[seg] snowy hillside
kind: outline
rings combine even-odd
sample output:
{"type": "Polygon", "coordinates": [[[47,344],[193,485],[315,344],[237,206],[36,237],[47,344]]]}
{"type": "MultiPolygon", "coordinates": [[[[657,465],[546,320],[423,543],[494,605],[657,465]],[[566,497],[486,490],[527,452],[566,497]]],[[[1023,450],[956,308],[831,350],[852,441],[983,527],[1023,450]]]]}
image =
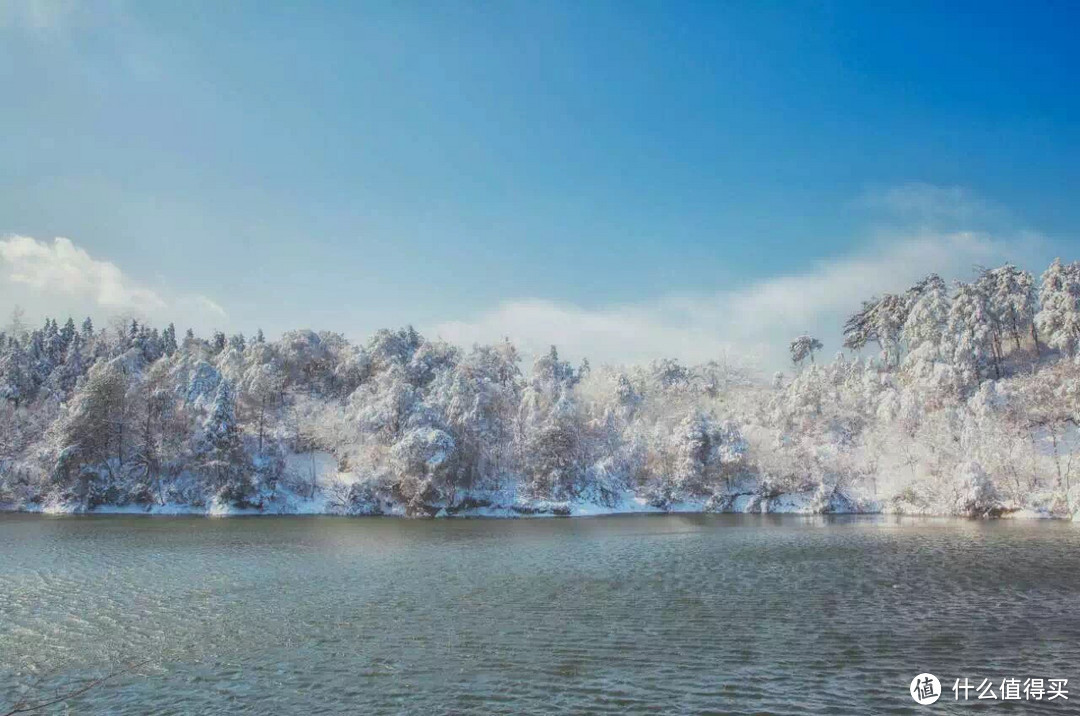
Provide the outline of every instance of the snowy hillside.
{"type": "Polygon", "coordinates": [[[817,357],[823,345],[810,335],[792,341],[793,371],[766,382],[718,362],[689,367],[669,359],[634,368],[571,366],[553,348],[525,370],[511,343],[463,348],[425,339],[412,329],[379,332],[361,347],[329,332],[292,331],[273,343],[257,336],[178,337],[172,325],[161,331],[136,323],[103,330],[50,320],[34,331],[15,323],[0,342],[0,505],[5,509],[70,512],[87,510],[164,513],[293,513],[455,515],[599,514],[624,511],[886,512],[980,516],[1021,515],[1072,517],[1080,508],[1080,489],[1074,486],[1080,397],[1080,263],[1053,263],[1038,282],[1012,265],[990,270],[951,288],[933,274],[903,294],[870,299],[847,321],[845,354],[824,365],[817,357]]]}

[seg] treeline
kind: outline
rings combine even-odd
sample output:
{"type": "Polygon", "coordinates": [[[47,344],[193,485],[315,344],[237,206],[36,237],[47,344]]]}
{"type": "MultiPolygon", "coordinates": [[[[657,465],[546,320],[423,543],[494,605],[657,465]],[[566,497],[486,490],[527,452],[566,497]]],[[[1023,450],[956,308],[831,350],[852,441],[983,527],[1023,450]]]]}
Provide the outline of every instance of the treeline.
{"type": "Polygon", "coordinates": [[[845,347],[854,353],[823,365],[813,361],[822,341],[803,335],[791,343],[796,372],[765,385],[740,369],[717,362],[688,367],[669,359],[629,368],[570,365],[553,348],[526,367],[510,342],[464,349],[424,337],[411,328],[380,332],[360,346],[333,332],[293,331],[276,340],[218,333],[206,338],[129,322],[106,329],[50,319],[32,331],[15,322],[0,338],[0,504],[25,509],[90,509],[104,505],[180,505],[200,509],[296,510],[304,501],[343,514],[401,510],[419,515],[485,505],[564,511],[576,504],[722,510],[887,510],[930,513],[995,514],[1016,509],[1071,516],[1076,502],[1071,480],[1080,391],[1075,356],[1080,345],[1080,264],[1055,261],[1039,280],[1012,265],[980,271],[974,280],[949,286],[932,274],[906,292],[870,299],[845,324],[845,347]],[[333,474],[302,468],[318,456],[334,461],[333,474]],[[861,357],[870,344],[880,352],[861,357]]]}
{"type": "MultiPolygon", "coordinates": [[[[885,294],[867,301],[844,324],[844,347],[857,353],[873,343],[879,351],[870,361],[848,360],[840,353],[830,365],[805,369],[788,382],[778,377],[771,422],[784,442],[819,474],[852,492],[872,496],[888,510],[929,513],[994,514],[1021,509],[1061,516],[1074,514],[1078,501],[1073,479],[1077,420],[1080,416],[1080,385],[1076,361],[1080,339],[1080,261],[1066,264],[1057,259],[1036,282],[1035,276],[1012,265],[980,270],[971,282],[958,281],[950,288],[938,275],[931,274],[901,294],[885,294]]],[[[822,344],[810,336],[799,336],[790,346],[795,365],[804,364],[822,344]]]]}

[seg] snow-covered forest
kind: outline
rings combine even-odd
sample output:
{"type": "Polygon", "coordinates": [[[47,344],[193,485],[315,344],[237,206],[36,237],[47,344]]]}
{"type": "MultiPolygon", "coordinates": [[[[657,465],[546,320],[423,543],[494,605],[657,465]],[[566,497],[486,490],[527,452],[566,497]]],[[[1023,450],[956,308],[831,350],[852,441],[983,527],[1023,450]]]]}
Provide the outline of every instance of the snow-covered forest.
{"type": "Polygon", "coordinates": [[[128,319],[106,327],[51,319],[32,331],[15,318],[0,340],[0,507],[54,512],[90,510],[374,514],[582,514],[651,510],[851,512],[862,511],[980,516],[1014,514],[1071,517],[1080,511],[1080,488],[1074,485],[1080,397],[1080,263],[1054,262],[1039,278],[1008,264],[951,286],[932,274],[905,292],[870,298],[846,322],[844,350],[826,363],[820,339],[802,335],[791,341],[792,369],[769,380],[717,361],[690,367],[668,359],[637,367],[570,365],[553,348],[526,367],[512,343],[461,348],[423,337],[411,328],[380,331],[361,346],[336,333],[296,330],[271,343],[261,335],[178,335],[173,325],[160,329],[128,319]]]}

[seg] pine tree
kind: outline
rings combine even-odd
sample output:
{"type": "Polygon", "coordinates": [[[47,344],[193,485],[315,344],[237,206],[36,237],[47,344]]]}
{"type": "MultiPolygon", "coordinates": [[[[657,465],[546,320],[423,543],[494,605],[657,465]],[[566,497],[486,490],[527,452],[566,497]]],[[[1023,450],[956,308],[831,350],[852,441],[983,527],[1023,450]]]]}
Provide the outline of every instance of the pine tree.
{"type": "Polygon", "coordinates": [[[97,363],[89,372],[85,382],[75,395],[70,409],[58,424],[56,442],[60,450],[53,475],[59,485],[65,488],[75,488],[78,495],[86,497],[92,472],[83,469],[103,464],[111,475],[112,459],[116,457],[116,466],[123,466],[124,434],[127,417],[127,379],[119,362],[97,363]]]}
{"type": "Polygon", "coordinates": [[[123,345],[124,349],[128,349],[139,346],[140,332],[140,326],[137,320],[132,319],[129,325],[127,333],[124,339],[123,345]]]}
{"type": "Polygon", "coordinates": [[[171,357],[178,349],[174,324],[170,322],[166,329],[162,332],[162,347],[165,355],[171,357]]]}
{"type": "Polygon", "coordinates": [[[35,388],[30,358],[19,342],[13,340],[0,358],[0,396],[13,403],[16,408],[32,399],[35,388]]]}
{"type": "Polygon", "coordinates": [[[948,320],[950,302],[947,288],[944,281],[936,274],[932,274],[920,282],[917,296],[910,307],[902,331],[902,336],[910,353],[923,350],[927,347],[935,349],[941,345],[948,320]]]}
{"type": "Polygon", "coordinates": [[[902,329],[907,316],[909,299],[892,294],[886,294],[881,297],[864,302],[860,311],[848,318],[844,326],[845,347],[858,351],[872,341],[879,345],[885,365],[888,368],[894,359],[898,363],[900,358],[902,329]]]}
{"type": "Polygon", "coordinates": [[[46,380],[53,367],[45,348],[45,338],[42,330],[35,330],[30,335],[27,350],[31,368],[31,378],[36,389],[46,380]]]}
{"type": "MultiPolygon", "coordinates": [[[[1001,332],[1011,337],[1017,350],[1021,349],[1021,340],[1023,335],[1032,331],[1037,305],[1037,296],[1032,275],[1010,264],[998,268],[985,271],[980,280],[984,282],[990,309],[1001,332]]],[[[1037,334],[1032,333],[1034,341],[1037,334]]]]}
{"type": "Polygon", "coordinates": [[[1041,307],[1035,321],[1039,332],[1048,346],[1062,350],[1074,356],[1080,343],[1080,263],[1075,262],[1065,265],[1059,259],[1055,260],[1042,276],[1039,299],[1041,307]]]}
{"type": "Polygon", "coordinates": [[[983,375],[984,367],[989,364],[994,365],[997,377],[1000,377],[1000,367],[997,361],[998,357],[994,346],[993,323],[987,305],[987,298],[978,285],[970,283],[958,283],[950,308],[947,329],[954,364],[976,384],[983,375]]]}
{"type": "Polygon", "coordinates": [[[192,329],[188,328],[186,331],[182,346],[185,352],[192,352],[197,346],[201,345],[201,341],[195,337],[195,335],[192,329]]]}
{"type": "Polygon", "coordinates": [[[82,351],[83,340],[79,334],[75,334],[68,348],[64,362],[54,373],[57,377],[57,387],[63,396],[70,395],[75,388],[78,380],[83,376],[87,368],[82,351]]]}
{"type": "Polygon", "coordinates": [[[797,365],[809,357],[812,364],[814,362],[813,355],[814,352],[823,348],[821,341],[808,335],[801,335],[792,341],[789,347],[793,363],[797,365]]]}
{"type": "Polygon", "coordinates": [[[680,426],[677,435],[677,455],[674,482],[675,494],[666,495],[668,501],[681,496],[703,494],[707,478],[706,474],[711,450],[709,422],[705,414],[695,411],[686,417],[680,426]]]}
{"type": "Polygon", "coordinates": [[[77,333],[74,322],[72,317],[69,317],[60,332],[63,341],[63,345],[65,352],[77,333]]]}
{"type": "Polygon", "coordinates": [[[168,368],[159,362],[147,370],[140,384],[134,387],[129,401],[137,404],[134,443],[130,462],[137,481],[138,491],[134,496],[138,502],[146,503],[153,500],[155,488],[159,499],[164,504],[162,492],[162,477],[164,441],[166,430],[166,417],[170,411],[174,393],[168,389],[167,382],[169,375],[168,368]]]}
{"type": "Polygon", "coordinates": [[[154,362],[164,355],[164,350],[162,336],[157,328],[153,328],[143,339],[144,351],[145,356],[148,362],[154,362]]]}
{"type": "Polygon", "coordinates": [[[251,480],[251,466],[242,445],[241,434],[235,417],[235,405],[232,387],[228,380],[222,380],[209,413],[203,423],[202,439],[198,451],[201,465],[215,492],[224,500],[238,506],[247,506],[255,490],[251,480]]]}
{"type": "Polygon", "coordinates": [[[66,347],[62,332],[58,328],[54,320],[44,334],[44,362],[43,369],[45,377],[64,361],[66,347]]]}

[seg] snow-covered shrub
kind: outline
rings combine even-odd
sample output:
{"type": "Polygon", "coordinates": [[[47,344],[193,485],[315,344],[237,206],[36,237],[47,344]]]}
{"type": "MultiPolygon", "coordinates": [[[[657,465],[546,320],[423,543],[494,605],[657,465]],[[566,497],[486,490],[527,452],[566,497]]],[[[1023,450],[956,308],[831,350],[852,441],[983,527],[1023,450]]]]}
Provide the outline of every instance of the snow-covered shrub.
{"type": "Polygon", "coordinates": [[[454,477],[456,443],[449,433],[434,427],[424,426],[411,429],[392,448],[390,454],[393,471],[398,480],[394,490],[398,497],[414,512],[432,511],[434,506],[453,505],[456,497],[456,488],[454,477]]]}
{"type": "Polygon", "coordinates": [[[974,461],[966,461],[959,466],[955,477],[957,494],[954,504],[954,512],[959,515],[974,517],[995,516],[1001,512],[1001,503],[993,483],[980,464],[974,461]]]}

